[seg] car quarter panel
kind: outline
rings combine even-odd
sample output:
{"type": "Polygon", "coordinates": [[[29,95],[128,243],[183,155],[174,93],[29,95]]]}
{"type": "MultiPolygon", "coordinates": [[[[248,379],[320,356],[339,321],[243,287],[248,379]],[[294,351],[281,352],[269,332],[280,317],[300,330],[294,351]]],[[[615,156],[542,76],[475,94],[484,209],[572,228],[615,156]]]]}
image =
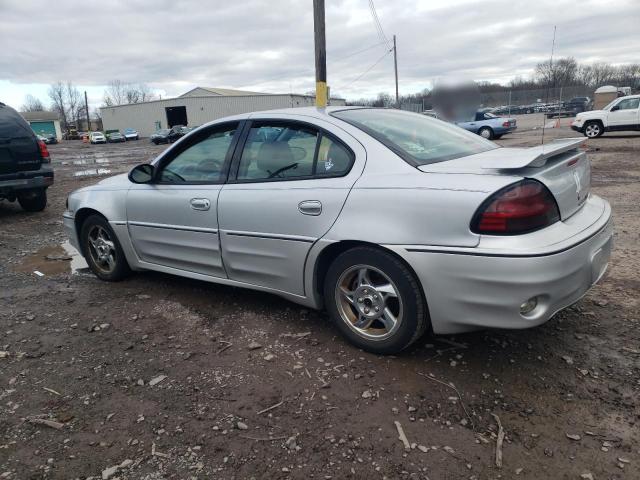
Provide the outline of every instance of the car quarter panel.
{"type": "MultiPolygon", "coordinates": [[[[448,174],[423,173],[411,167],[412,172],[392,174],[369,174],[369,164],[367,171],[354,186],[340,216],[325,238],[330,241],[357,240],[381,244],[414,244],[475,247],[479,241],[479,235],[472,233],[469,227],[473,215],[480,204],[492,193],[520,179],[520,177],[484,175],[448,174]]],[[[371,157],[370,162],[377,161],[371,157]]]]}

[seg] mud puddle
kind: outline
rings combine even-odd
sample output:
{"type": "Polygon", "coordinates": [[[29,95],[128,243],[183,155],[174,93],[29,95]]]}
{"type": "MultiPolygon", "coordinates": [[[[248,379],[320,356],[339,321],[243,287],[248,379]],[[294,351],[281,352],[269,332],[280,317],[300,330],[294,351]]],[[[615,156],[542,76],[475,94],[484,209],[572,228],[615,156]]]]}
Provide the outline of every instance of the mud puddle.
{"type": "Polygon", "coordinates": [[[44,247],[35,253],[26,257],[15,267],[14,271],[40,276],[55,275],[69,273],[84,273],[89,271],[87,263],[77,250],[67,241],[60,245],[44,247]]]}
{"type": "Polygon", "coordinates": [[[105,175],[109,174],[113,171],[110,169],[102,168],[99,168],[95,169],[91,169],[81,170],[73,172],[73,176],[76,177],[94,176],[105,175]]]}

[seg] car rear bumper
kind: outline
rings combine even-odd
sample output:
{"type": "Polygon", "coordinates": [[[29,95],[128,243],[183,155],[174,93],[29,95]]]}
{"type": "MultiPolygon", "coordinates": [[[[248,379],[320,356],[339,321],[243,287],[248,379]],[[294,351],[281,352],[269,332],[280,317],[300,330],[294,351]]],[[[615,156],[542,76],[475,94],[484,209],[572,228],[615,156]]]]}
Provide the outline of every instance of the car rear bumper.
{"type": "Polygon", "coordinates": [[[52,167],[42,167],[41,169],[32,171],[25,171],[0,175],[0,193],[4,192],[28,189],[41,188],[45,188],[53,184],[54,180],[54,173],[52,167]]]}
{"type": "MultiPolygon", "coordinates": [[[[443,334],[457,333],[483,328],[521,329],[539,325],[550,319],[554,314],[578,301],[604,274],[607,268],[613,244],[613,224],[610,205],[605,201],[595,197],[602,205],[601,214],[590,225],[563,242],[556,242],[546,249],[517,252],[491,252],[487,249],[441,250],[405,246],[403,251],[389,246],[403,257],[415,270],[421,282],[427,301],[434,333],[443,334]],[[530,312],[523,315],[520,310],[521,305],[534,297],[538,305],[530,312]]],[[[585,215],[593,215],[595,208],[586,209],[585,215]]],[[[578,224],[581,219],[574,219],[574,225],[578,224]]],[[[517,237],[512,237],[515,244],[519,241],[517,237]]]]}

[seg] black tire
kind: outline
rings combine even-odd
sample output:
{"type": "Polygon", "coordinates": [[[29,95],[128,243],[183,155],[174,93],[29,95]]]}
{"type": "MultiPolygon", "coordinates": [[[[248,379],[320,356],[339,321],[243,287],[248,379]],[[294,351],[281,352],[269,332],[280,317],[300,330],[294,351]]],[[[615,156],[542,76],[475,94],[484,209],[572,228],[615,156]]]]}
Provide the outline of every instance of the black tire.
{"type": "Polygon", "coordinates": [[[497,140],[501,138],[504,135],[502,134],[495,134],[493,137],[493,139],[497,140]]]}
{"type": "Polygon", "coordinates": [[[30,190],[21,192],[17,194],[17,199],[20,205],[25,211],[32,212],[39,212],[44,210],[47,204],[47,198],[46,189],[42,189],[30,190]]]}
{"type": "Polygon", "coordinates": [[[101,279],[107,281],[119,281],[130,275],[131,271],[121,246],[116,235],[105,218],[99,215],[90,215],[82,224],[80,231],[80,240],[82,253],[89,267],[96,276],[101,279]],[[108,236],[108,240],[113,243],[113,268],[100,263],[97,259],[98,253],[95,247],[91,245],[90,236],[94,234],[95,229],[102,229],[108,236]]]}
{"type": "Polygon", "coordinates": [[[479,135],[484,138],[490,140],[494,139],[494,131],[489,127],[483,127],[478,130],[478,135],[479,135]]]}
{"type": "MultiPolygon", "coordinates": [[[[344,336],[354,345],[364,350],[378,354],[394,354],[404,350],[424,334],[430,323],[427,306],[420,284],[411,270],[395,256],[381,249],[363,246],[354,248],[344,252],[335,259],[328,269],[323,286],[325,306],[333,321],[344,336]],[[369,268],[387,277],[383,282],[390,280],[390,286],[395,287],[398,296],[382,302],[386,306],[390,300],[400,305],[397,326],[376,338],[371,335],[367,337],[365,333],[358,333],[357,322],[348,321],[349,312],[345,313],[344,300],[341,304],[340,283],[355,269],[361,269],[364,267],[369,268]]],[[[358,298],[361,287],[353,290],[351,314],[356,315],[357,301],[364,307],[362,298],[358,298]]],[[[372,328],[377,320],[364,330],[379,331],[384,330],[372,328]]],[[[372,280],[371,284],[378,283],[372,280]]],[[[370,300],[366,297],[365,302],[370,300]]]]}
{"type": "Polygon", "coordinates": [[[596,121],[589,121],[584,124],[583,130],[583,134],[588,138],[596,138],[601,136],[604,132],[603,126],[600,122],[596,121]]]}

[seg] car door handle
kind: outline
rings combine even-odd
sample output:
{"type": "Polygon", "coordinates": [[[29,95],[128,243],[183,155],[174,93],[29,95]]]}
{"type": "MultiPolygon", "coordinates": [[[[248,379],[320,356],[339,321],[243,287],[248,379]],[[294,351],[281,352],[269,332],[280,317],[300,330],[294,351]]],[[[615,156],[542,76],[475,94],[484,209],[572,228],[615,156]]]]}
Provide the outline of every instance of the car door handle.
{"type": "Polygon", "coordinates": [[[206,211],[210,209],[211,203],[209,199],[203,198],[194,198],[190,200],[191,209],[198,210],[206,211]]]}
{"type": "Polygon", "coordinates": [[[303,201],[298,204],[298,209],[302,214],[306,215],[317,216],[322,213],[322,205],[320,201],[314,200],[306,200],[308,201],[303,201]]]}

